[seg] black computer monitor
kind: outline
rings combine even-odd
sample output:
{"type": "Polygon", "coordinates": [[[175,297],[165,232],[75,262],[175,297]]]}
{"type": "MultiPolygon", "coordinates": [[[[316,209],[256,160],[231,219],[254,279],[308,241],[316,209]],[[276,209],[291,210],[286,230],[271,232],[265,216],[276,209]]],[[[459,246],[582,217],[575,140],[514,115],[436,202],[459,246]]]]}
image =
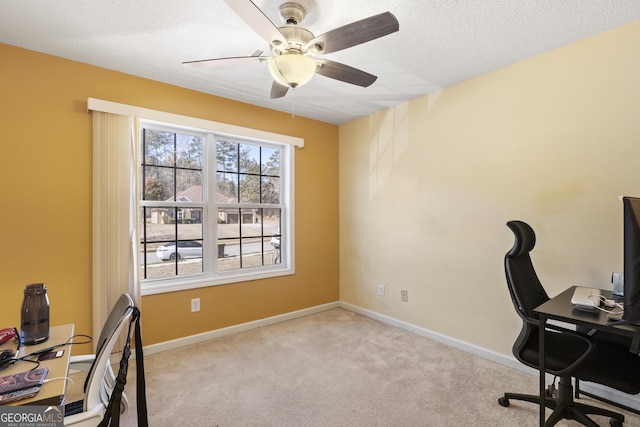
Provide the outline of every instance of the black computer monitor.
{"type": "Polygon", "coordinates": [[[623,301],[624,305],[623,320],[630,321],[640,321],[640,198],[627,197],[623,197],[624,233],[624,288],[623,301]]]}

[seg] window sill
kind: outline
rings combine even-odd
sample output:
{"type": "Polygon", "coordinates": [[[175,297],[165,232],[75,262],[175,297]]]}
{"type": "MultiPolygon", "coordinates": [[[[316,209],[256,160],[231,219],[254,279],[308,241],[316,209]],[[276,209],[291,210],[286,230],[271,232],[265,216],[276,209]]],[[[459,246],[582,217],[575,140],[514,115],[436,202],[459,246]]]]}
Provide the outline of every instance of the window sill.
{"type": "Polygon", "coordinates": [[[178,279],[162,279],[145,281],[141,285],[141,295],[144,296],[172,292],[187,290],[213,286],[224,285],[253,280],[258,280],[295,274],[293,268],[276,268],[278,269],[256,271],[252,272],[244,272],[236,274],[231,274],[216,278],[208,276],[190,276],[178,279]]]}

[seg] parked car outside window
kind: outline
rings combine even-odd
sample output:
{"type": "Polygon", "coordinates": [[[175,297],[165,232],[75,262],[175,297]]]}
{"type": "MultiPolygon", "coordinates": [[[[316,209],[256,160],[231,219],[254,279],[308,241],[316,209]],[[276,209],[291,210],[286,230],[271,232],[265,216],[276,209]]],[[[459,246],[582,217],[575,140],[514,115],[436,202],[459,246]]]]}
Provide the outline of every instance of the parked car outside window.
{"type": "Polygon", "coordinates": [[[197,241],[179,241],[176,254],[176,242],[171,242],[157,248],[156,255],[160,260],[175,260],[177,256],[178,259],[193,258],[202,258],[202,243],[197,241]]]}

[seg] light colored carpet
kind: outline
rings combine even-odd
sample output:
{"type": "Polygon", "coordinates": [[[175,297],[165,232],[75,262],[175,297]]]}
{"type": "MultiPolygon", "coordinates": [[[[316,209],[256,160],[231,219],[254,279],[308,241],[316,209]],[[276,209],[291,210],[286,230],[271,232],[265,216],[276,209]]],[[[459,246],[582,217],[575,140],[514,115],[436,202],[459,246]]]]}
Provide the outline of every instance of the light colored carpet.
{"type": "MultiPolygon", "coordinates": [[[[342,309],[335,309],[297,319],[146,357],[145,364],[150,427],[197,426],[296,426],[537,426],[539,408],[533,404],[513,401],[509,408],[498,406],[497,399],[506,391],[537,393],[537,377],[484,359],[445,345],[342,309]]],[[[132,365],[129,371],[127,391],[132,406],[123,421],[122,426],[135,426],[135,369],[132,365]]],[[[624,412],[626,419],[625,426],[640,426],[640,416],[624,412]]],[[[608,418],[593,417],[600,425],[608,426],[608,418]]],[[[558,426],[578,426],[577,422],[564,420],[558,426]]],[[[590,398],[579,400],[594,403],[590,398]]]]}

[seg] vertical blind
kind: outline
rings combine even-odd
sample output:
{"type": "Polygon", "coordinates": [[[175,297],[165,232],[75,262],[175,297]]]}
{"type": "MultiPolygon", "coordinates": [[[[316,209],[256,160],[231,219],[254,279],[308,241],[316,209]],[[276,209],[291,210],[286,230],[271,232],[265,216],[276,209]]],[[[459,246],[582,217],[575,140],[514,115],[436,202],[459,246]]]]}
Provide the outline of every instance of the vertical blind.
{"type": "MultiPolygon", "coordinates": [[[[137,256],[136,215],[137,210],[136,177],[137,151],[135,147],[133,117],[93,111],[93,149],[92,252],[93,336],[98,337],[112,308],[122,293],[129,293],[138,306],[139,288],[136,275],[137,256]]],[[[124,338],[121,344],[117,344],[116,348],[123,348],[124,338]]]]}

